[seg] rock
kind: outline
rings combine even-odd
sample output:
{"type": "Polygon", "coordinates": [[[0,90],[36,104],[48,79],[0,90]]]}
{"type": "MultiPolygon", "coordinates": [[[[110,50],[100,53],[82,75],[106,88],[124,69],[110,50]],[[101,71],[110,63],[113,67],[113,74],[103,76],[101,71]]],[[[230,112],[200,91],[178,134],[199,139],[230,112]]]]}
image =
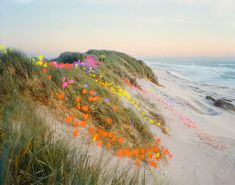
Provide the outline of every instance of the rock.
{"type": "Polygon", "coordinates": [[[217,100],[211,96],[206,96],[206,99],[211,100],[214,104],[215,106],[220,107],[226,110],[231,110],[235,111],[235,106],[231,103],[229,103],[233,101],[229,100],[228,100],[224,98],[218,99],[217,100]]]}
{"type": "Polygon", "coordinates": [[[225,109],[227,110],[231,110],[235,111],[235,109],[234,105],[228,102],[223,99],[217,99],[214,105],[225,109]]]}
{"type": "Polygon", "coordinates": [[[232,102],[232,100],[227,100],[229,99],[222,98],[222,100],[224,100],[228,102],[232,102]]]}
{"type": "Polygon", "coordinates": [[[206,96],[206,99],[211,100],[214,102],[216,102],[216,101],[213,97],[209,96],[206,96]]]}

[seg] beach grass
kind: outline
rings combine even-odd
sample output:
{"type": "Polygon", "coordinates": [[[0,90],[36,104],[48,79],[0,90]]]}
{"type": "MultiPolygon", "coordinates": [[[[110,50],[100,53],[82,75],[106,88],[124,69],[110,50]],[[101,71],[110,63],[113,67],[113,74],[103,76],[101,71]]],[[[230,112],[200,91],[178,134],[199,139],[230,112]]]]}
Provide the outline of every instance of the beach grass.
{"type": "Polygon", "coordinates": [[[102,163],[102,155],[98,161],[91,162],[86,149],[76,148],[70,147],[66,141],[62,139],[55,138],[48,127],[37,115],[31,103],[23,100],[15,93],[5,107],[3,111],[1,123],[1,145],[0,152],[1,156],[0,161],[0,173],[1,184],[141,184],[143,180],[140,174],[131,176],[127,174],[129,169],[121,170],[123,171],[117,174],[118,167],[107,170],[108,166],[102,163]]]}
{"type": "MultiPolygon", "coordinates": [[[[111,169],[106,165],[101,167],[102,163],[98,162],[92,162],[87,154],[88,150],[83,150],[71,147],[62,139],[55,138],[52,132],[44,121],[40,119],[35,110],[36,105],[43,105],[54,110],[60,115],[64,116],[70,114],[74,114],[82,116],[80,112],[75,109],[74,99],[78,96],[82,98],[84,104],[90,104],[87,100],[87,96],[81,93],[84,84],[88,84],[90,89],[96,91],[99,96],[109,98],[109,103],[118,107],[118,113],[114,114],[105,104],[98,103],[90,106],[91,121],[88,123],[93,126],[104,130],[111,131],[119,136],[124,137],[126,146],[139,147],[149,146],[154,142],[154,138],[148,129],[144,126],[131,109],[127,109],[120,103],[119,99],[104,88],[100,88],[99,84],[94,83],[94,79],[90,77],[81,69],[61,70],[50,68],[48,72],[53,76],[52,80],[48,80],[45,74],[42,73],[40,67],[33,65],[31,60],[21,53],[14,50],[6,54],[0,54],[0,102],[1,106],[0,111],[0,158],[1,184],[145,184],[145,176],[137,171],[135,176],[128,173],[129,169],[122,169],[120,173],[117,173],[118,166],[111,169]],[[78,81],[78,83],[65,90],[61,89],[61,80],[64,76],[78,81]],[[62,92],[66,95],[65,103],[58,102],[57,94],[62,92]],[[106,117],[111,117],[114,124],[109,125],[104,122],[106,117]],[[130,126],[130,121],[136,122],[135,126],[130,126]]],[[[101,73],[106,76],[104,78],[111,80],[120,85],[123,78],[133,79],[144,77],[151,79],[157,83],[148,68],[144,69],[141,62],[136,64],[133,59],[127,60],[126,56],[120,53],[114,53],[114,56],[106,52],[97,53],[96,51],[89,51],[88,54],[99,55],[103,54],[107,56],[104,61],[105,65],[101,65],[101,73]],[[112,57],[120,57],[123,57],[122,62],[118,63],[121,59],[116,59],[116,62],[111,60],[112,57]],[[124,73],[120,77],[120,70],[124,73]]],[[[112,146],[113,150],[121,146],[117,144],[112,146]]]]}

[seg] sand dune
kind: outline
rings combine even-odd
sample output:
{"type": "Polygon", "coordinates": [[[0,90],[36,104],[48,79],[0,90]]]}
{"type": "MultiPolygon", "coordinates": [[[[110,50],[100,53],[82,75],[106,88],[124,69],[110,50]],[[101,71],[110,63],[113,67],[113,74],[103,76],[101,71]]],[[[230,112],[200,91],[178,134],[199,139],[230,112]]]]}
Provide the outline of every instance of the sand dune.
{"type": "Polygon", "coordinates": [[[164,117],[168,126],[171,131],[171,136],[166,136],[155,127],[153,125],[151,129],[153,133],[162,138],[162,144],[171,150],[174,156],[172,160],[166,165],[161,165],[161,171],[156,171],[156,173],[161,173],[163,177],[168,177],[170,184],[189,185],[233,185],[235,181],[235,114],[213,106],[206,102],[205,97],[201,91],[194,91],[186,81],[175,77],[163,71],[159,70],[157,72],[161,84],[164,84],[164,87],[158,87],[148,81],[142,80],[138,82],[144,90],[149,92],[145,97],[146,100],[153,102],[164,117]],[[180,112],[195,123],[199,129],[189,128],[183,124],[181,120],[177,116],[180,112]],[[169,106],[168,108],[160,102],[160,100],[166,102],[169,106]],[[225,149],[218,149],[217,146],[225,146],[225,149]],[[178,113],[174,115],[169,107],[178,113]],[[154,97],[155,95],[160,98],[158,100],[154,97]],[[200,129],[203,134],[198,133],[200,129]]]}

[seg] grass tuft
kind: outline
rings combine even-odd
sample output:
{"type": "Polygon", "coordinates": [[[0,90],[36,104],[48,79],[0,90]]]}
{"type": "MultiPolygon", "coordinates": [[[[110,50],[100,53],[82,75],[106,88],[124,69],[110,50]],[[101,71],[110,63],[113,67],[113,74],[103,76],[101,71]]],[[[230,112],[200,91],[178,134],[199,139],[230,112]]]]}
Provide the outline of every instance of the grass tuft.
{"type": "MultiPolygon", "coordinates": [[[[34,65],[32,61],[23,54],[14,50],[6,54],[0,53],[0,121],[0,184],[87,184],[91,185],[116,184],[145,184],[145,175],[138,171],[136,173],[130,174],[131,169],[123,169],[118,166],[114,167],[107,166],[107,161],[103,161],[102,156],[97,161],[93,161],[88,154],[89,148],[75,148],[63,138],[59,138],[51,131],[46,123],[40,118],[35,110],[36,105],[45,105],[50,109],[54,109],[61,117],[71,114],[81,116],[81,112],[76,111],[74,101],[77,96],[81,97],[83,104],[88,104],[87,95],[82,94],[83,85],[88,84],[90,90],[95,90],[99,96],[109,98],[110,104],[118,107],[118,113],[114,113],[108,106],[100,102],[94,103],[90,108],[91,121],[89,121],[89,125],[109,131],[125,138],[125,143],[126,147],[141,147],[149,145],[154,142],[154,138],[131,109],[125,108],[120,102],[117,96],[113,95],[108,89],[102,88],[90,77],[81,69],[59,70],[48,68],[48,73],[52,75],[52,79],[48,80],[47,75],[43,73],[41,68],[34,65]],[[64,77],[78,81],[66,89],[61,89],[61,79],[64,77]],[[64,103],[58,102],[57,95],[59,92],[63,92],[66,98],[64,103]],[[104,122],[107,117],[111,117],[113,121],[113,125],[108,125],[104,122]],[[130,126],[130,121],[135,122],[134,126],[130,126]]],[[[112,81],[116,84],[121,85],[124,78],[128,79],[132,84],[138,86],[136,82],[136,78],[146,78],[157,84],[157,79],[151,70],[142,61],[138,61],[122,53],[107,51],[101,51],[91,50],[84,54],[68,53],[62,54],[59,60],[65,62],[70,62],[75,60],[82,59],[85,55],[90,54],[98,58],[103,56],[99,70],[105,80],[112,81]]],[[[115,150],[121,146],[115,145],[111,147],[115,150]]]]}

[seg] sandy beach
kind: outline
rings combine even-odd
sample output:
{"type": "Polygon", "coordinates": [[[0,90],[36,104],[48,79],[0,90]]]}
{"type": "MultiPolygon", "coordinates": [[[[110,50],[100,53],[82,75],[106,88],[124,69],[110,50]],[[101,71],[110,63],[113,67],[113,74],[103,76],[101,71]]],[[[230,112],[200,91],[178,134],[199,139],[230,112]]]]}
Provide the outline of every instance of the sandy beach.
{"type": "MultiPolygon", "coordinates": [[[[192,86],[192,83],[180,78],[174,76],[163,70],[155,71],[158,76],[161,86],[158,86],[147,80],[139,79],[138,83],[145,92],[144,94],[132,88],[127,87],[126,90],[135,97],[139,97],[143,98],[141,102],[143,107],[149,107],[149,103],[155,106],[154,110],[164,117],[166,126],[169,128],[170,132],[169,136],[163,133],[159,128],[144,121],[147,126],[149,126],[151,131],[157,138],[161,138],[161,145],[169,149],[174,157],[167,162],[160,162],[158,168],[146,172],[150,174],[147,180],[148,184],[154,184],[153,173],[158,179],[158,181],[165,181],[166,183],[180,185],[231,185],[235,183],[235,125],[234,123],[235,117],[234,113],[215,106],[205,99],[205,94],[192,86]]],[[[120,160],[106,152],[104,158],[109,159],[110,163],[116,164],[118,159],[120,166],[133,166],[130,160],[120,160]]],[[[122,98],[122,102],[125,107],[134,109],[122,98]]],[[[91,146],[90,155],[95,151],[91,146]]]]}
{"type": "MultiPolygon", "coordinates": [[[[161,85],[160,87],[147,80],[139,79],[138,84],[146,93],[143,94],[135,89],[127,87],[126,90],[134,97],[139,97],[143,98],[140,104],[149,108],[149,103],[154,105],[156,111],[164,117],[166,124],[170,131],[170,135],[163,134],[159,128],[142,120],[150,129],[155,136],[161,139],[162,145],[170,150],[174,157],[165,163],[161,161],[158,168],[146,172],[150,174],[147,180],[148,184],[154,184],[153,173],[158,179],[158,181],[164,181],[169,184],[182,185],[233,185],[235,181],[235,126],[234,122],[235,118],[235,113],[216,107],[206,100],[204,93],[197,88],[193,87],[191,82],[176,77],[163,70],[155,70],[161,85]]],[[[109,159],[110,163],[116,164],[118,159],[120,165],[126,168],[131,166],[135,168],[129,160],[120,160],[106,152],[104,158],[109,159]]],[[[122,102],[125,107],[135,109],[123,98],[122,102]]],[[[92,146],[89,152],[91,156],[95,150],[92,146]]]]}
{"type": "Polygon", "coordinates": [[[164,134],[154,126],[151,127],[152,132],[162,139],[162,144],[168,148],[169,148],[173,155],[172,160],[166,165],[162,165],[157,173],[161,173],[162,177],[167,179],[171,184],[188,185],[233,185],[235,181],[235,114],[233,113],[214,106],[205,100],[205,96],[202,92],[197,90],[187,81],[176,77],[162,70],[155,70],[156,74],[158,75],[159,81],[163,86],[159,87],[148,81],[140,80],[138,82],[142,89],[148,92],[144,97],[148,102],[154,103],[157,109],[163,116],[167,125],[170,130],[170,137],[164,134]]]}
{"type": "MultiPolygon", "coordinates": [[[[229,110],[214,106],[213,102],[205,98],[214,89],[212,94],[224,96],[230,94],[229,98],[234,96],[234,88],[218,88],[207,85],[201,85],[178,77],[167,71],[148,67],[143,61],[137,61],[127,55],[113,51],[104,51],[109,58],[98,65],[96,57],[89,55],[85,56],[84,62],[67,63],[51,61],[45,61],[40,56],[34,64],[25,56],[17,52],[10,51],[0,57],[6,61],[0,63],[4,72],[0,95],[4,106],[1,110],[2,118],[1,122],[5,145],[3,145],[2,154],[0,159],[1,167],[0,179],[7,183],[12,174],[7,169],[11,168],[18,173],[9,181],[24,184],[40,183],[49,185],[51,181],[62,184],[74,184],[71,179],[81,184],[90,184],[91,175],[94,180],[92,184],[128,184],[166,185],[170,184],[183,185],[233,185],[235,181],[235,114],[233,109],[229,110]],[[63,171],[65,179],[57,181],[55,171],[63,171]],[[29,161],[29,167],[20,166],[22,160],[29,161]],[[35,174],[34,165],[38,165],[39,172],[35,174]],[[28,174],[33,174],[33,179],[28,179],[28,174]],[[21,169],[26,169],[21,180],[22,174],[21,169]],[[56,166],[50,163],[51,160],[56,162],[56,166]],[[7,102],[7,97],[11,97],[11,101],[7,102]],[[24,88],[18,91],[15,87],[24,88]],[[12,58],[18,59],[12,63],[12,58]],[[16,92],[11,95],[14,88],[16,92]],[[41,164],[46,165],[45,169],[41,164]],[[61,169],[65,164],[66,168],[61,169]],[[71,173],[66,172],[72,169],[71,173]],[[21,152],[16,154],[16,150],[21,152]],[[26,154],[30,156],[30,161],[26,154]]],[[[89,51],[99,55],[99,51],[89,51]]]]}

